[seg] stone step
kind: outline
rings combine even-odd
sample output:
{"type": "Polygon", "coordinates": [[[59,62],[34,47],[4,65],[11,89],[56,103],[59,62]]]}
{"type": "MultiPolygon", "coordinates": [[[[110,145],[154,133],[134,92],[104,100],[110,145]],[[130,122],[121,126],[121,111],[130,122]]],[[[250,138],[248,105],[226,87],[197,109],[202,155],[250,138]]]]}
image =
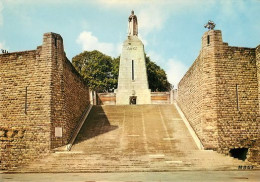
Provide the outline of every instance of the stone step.
{"type": "Polygon", "coordinates": [[[176,109],[173,105],[145,105],[141,106],[94,106],[76,139],[75,144],[70,152],[58,151],[42,159],[33,162],[27,166],[16,169],[16,171],[25,172],[124,172],[159,171],[198,170],[237,170],[239,165],[252,165],[251,163],[220,154],[214,151],[206,150],[198,150],[184,123],[181,119],[176,109]]]}

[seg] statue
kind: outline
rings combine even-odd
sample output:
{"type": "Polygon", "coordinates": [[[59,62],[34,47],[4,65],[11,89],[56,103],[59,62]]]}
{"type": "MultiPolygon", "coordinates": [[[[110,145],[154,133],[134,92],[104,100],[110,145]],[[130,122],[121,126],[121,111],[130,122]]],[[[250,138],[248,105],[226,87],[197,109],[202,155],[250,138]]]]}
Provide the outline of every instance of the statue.
{"type": "Polygon", "coordinates": [[[128,21],[129,19],[128,30],[128,35],[131,36],[138,35],[138,26],[137,17],[138,16],[134,15],[134,11],[132,9],[131,16],[130,14],[128,21]]]}
{"type": "Polygon", "coordinates": [[[212,21],[210,19],[207,24],[204,25],[204,28],[208,28],[209,30],[213,30],[214,29],[216,24],[212,21]]]}

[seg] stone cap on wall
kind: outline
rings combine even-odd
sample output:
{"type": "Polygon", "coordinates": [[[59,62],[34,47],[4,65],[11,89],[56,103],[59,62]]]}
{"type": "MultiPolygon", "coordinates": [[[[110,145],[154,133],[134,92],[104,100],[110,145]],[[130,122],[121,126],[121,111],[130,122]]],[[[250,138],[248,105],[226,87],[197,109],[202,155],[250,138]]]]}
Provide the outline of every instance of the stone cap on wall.
{"type": "Polygon", "coordinates": [[[260,52],[260,44],[256,47],[256,51],[259,52],[260,52]]]}
{"type": "Polygon", "coordinates": [[[222,34],[221,30],[210,30],[206,32],[205,32],[202,37],[202,49],[206,47],[213,46],[225,45],[224,44],[222,38],[222,34]]]}

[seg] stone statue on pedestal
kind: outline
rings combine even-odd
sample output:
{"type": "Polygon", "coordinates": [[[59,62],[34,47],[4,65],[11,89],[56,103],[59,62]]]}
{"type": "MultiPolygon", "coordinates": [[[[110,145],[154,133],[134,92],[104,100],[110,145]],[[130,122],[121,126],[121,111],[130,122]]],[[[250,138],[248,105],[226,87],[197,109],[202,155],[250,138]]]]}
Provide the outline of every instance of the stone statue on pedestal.
{"type": "Polygon", "coordinates": [[[138,35],[138,26],[137,17],[138,16],[134,15],[134,11],[132,9],[131,15],[129,17],[128,22],[129,20],[128,29],[128,35],[131,36],[138,35]]]}
{"type": "Polygon", "coordinates": [[[120,58],[119,72],[118,81],[118,86],[115,91],[116,95],[116,105],[124,105],[135,104],[139,105],[144,104],[151,104],[151,91],[149,88],[145,59],[145,55],[144,46],[142,42],[138,37],[138,28],[137,17],[134,13],[134,11],[132,11],[128,19],[128,34],[127,38],[124,42],[122,48],[122,52],[120,58]]]}

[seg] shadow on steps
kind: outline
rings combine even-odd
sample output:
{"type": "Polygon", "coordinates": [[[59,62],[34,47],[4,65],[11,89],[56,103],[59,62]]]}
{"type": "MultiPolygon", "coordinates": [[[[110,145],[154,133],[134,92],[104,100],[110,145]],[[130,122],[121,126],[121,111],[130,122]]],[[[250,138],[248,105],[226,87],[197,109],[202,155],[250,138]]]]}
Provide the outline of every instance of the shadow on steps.
{"type": "Polygon", "coordinates": [[[105,112],[102,107],[103,106],[93,106],[93,107],[88,117],[82,127],[75,141],[75,144],[77,144],[95,137],[108,132],[118,129],[118,126],[111,125],[107,117],[105,112]]]}

